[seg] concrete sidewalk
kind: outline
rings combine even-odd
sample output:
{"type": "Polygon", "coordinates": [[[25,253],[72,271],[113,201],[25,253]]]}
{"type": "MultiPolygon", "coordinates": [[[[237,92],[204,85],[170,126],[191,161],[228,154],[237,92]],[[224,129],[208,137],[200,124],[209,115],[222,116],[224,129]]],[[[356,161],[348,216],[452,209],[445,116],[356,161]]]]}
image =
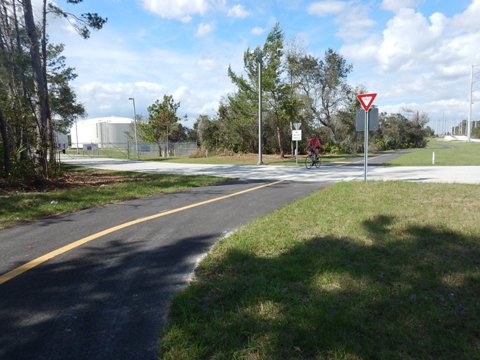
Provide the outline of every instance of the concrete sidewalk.
{"type": "MultiPolygon", "coordinates": [[[[250,166],[228,165],[213,165],[155,162],[151,161],[147,162],[104,158],[81,158],[63,157],[62,161],[69,164],[102,169],[125,171],[134,171],[150,173],[156,173],[192,175],[205,175],[254,180],[283,180],[307,182],[330,182],[364,180],[363,166],[355,165],[327,165],[309,170],[302,166],[250,166]]],[[[396,180],[418,182],[456,183],[480,184],[480,166],[405,166],[401,167],[385,166],[370,166],[368,170],[368,180],[375,180],[379,181],[396,180]]]]}

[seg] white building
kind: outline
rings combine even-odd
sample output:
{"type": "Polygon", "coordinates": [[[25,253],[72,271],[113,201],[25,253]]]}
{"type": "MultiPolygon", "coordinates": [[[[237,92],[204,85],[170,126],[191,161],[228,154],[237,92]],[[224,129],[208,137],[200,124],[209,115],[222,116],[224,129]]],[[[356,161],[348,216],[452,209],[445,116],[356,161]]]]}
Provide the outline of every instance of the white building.
{"type": "Polygon", "coordinates": [[[82,148],[86,145],[102,148],[127,148],[129,142],[132,142],[133,131],[133,127],[131,125],[134,119],[128,118],[111,116],[113,117],[107,117],[95,118],[78,121],[71,127],[71,138],[72,148],[82,148]],[[127,135],[132,133],[130,137],[127,135]]]}

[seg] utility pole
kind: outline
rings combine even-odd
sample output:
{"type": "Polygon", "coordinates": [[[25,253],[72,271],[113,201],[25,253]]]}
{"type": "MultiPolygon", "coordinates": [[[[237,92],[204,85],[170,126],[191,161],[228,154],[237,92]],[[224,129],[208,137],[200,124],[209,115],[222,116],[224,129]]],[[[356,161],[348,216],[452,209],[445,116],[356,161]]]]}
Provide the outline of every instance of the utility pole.
{"type": "Polygon", "coordinates": [[[467,128],[467,141],[470,142],[471,138],[471,126],[472,110],[472,106],[473,100],[472,96],[473,92],[473,83],[474,69],[474,65],[472,65],[471,68],[470,88],[469,107],[468,119],[467,128]]]}
{"type": "Polygon", "coordinates": [[[262,68],[263,64],[262,57],[262,52],[258,47],[255,53],[257,55],[258,79],[258,160],[257,165],[263,165],[262,156],[262,68]]]}
{"type": "Polygon", "coordinates": [[[445,118],[445,112],[443,112],[443,116],[442,129],[442,135],[444,135],[445,137],[446,133],[445,118]]]}
{"type": "Polygon", "coordinates": [[[139,157],[138,146],[137,134],[136,117],[135,99],[133,98],[128,98],[133,102],[133,106],[134,120],[133,118],[134,132],[135,149],[135,153],[138,160],[139,157]]]}

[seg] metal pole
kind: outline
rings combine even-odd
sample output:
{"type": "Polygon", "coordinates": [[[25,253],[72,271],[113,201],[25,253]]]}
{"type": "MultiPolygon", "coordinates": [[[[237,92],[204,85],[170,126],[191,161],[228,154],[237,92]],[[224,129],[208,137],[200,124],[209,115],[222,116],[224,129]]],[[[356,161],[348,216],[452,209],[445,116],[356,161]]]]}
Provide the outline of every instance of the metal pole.
{"type": "Polygon", "coordinates": [[[135,149],[135,153],[137,158],[139,157],[138,146],[137,133],[136,118],[136,114],[135,99],[133,98],[128,98],[133,102],[133,106],[134,120],[133,118],[134,132],[135,149]]]}
{"type": "Polygon", "coordinates": [[[298,164],[298,139],[296,142],[295,154],[296,164],[298,164]]]}
{"type": "Polygon", "coordinates": [[[446,134],[445,116],[445,113],[443,112],[442,130],[442,135],[445,136],[446,134]]]}
{"type": "Polygon", "coordinates": [[[261,51],[257,48],[258,71],[258,160],[257,165],[263,165],[262,156],[262,55],[261,51]]]}
{"type": "Polygon", "coordinates": [[[75,123],[76,137],[77,151],[77,155],[79,154],[79,150],[78,137],[78,128],[77,124],[78,120],[76,119],[75,118],[75,123]]]}
{"type": "Polygon", "coordinates": [[[368,111],[365,111],[365,115],[364,134],[364,179],[365,183],[367,181],[368,163],[368,111]]]}
{"type": "MultiPolygon", "coordinates": [[[[294,154],[294,142],[292,138],[291,143],[291,152],[293,156],[294,154]]],[[[294,123],[290,122],[290,126],[292,133],[293,131],[293,124],[294,123]]],[[[295,156],[296,158],[296,153],[295,156]]]]}
{"type": "Polygon", "coordinates": [[[473,81],[474,69],[474,65],[472,65],[471,68],[471,73],[470,90],[469,109],[468,119],[467,130],[467,141],[469,142],[471,139],[471,126],[472,110],[472,106],[473,98],[472,100],[473,86],[473,81]]]}

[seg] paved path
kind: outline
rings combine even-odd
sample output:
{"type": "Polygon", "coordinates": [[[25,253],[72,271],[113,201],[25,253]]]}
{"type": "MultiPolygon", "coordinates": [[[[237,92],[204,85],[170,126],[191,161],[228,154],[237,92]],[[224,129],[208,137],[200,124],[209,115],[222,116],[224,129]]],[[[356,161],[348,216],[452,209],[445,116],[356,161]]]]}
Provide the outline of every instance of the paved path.
{"type": "Polygon", "coordinates": [[[245,181],[241,180],[94,208],[63,216],[54,217],[0,231],[0,359],[99,360],[157,360],[159,336],[166,317],[171,296],[187,284],[198,261],[219,238],[245,224],[286,204],[315,192],[329,184],[323,183],[245,181]],[[27,271],[2,283],[2,276],[34,260],[27,271]],[[40,262],[42,255],[58,253],[46,262],[40,262]],[[80,246],[75,246],[80,241],[86,241],[80,246]]]}
{"type": "MultiPolygon", "coordinates": [[[[282,180],[308,182],[321,182],[326,181],[330,182],[364,180],[363,164],[359,162],[355,164],[326,165],[319,168],[309,170],[302,166],[252,166],[187,164],[160,162],[149,162],[121,160],[102,158],[67,158],[62,161],[77,165],[106,169],[128,171],[135,171],[153,173],[171,173],[191,175],[197,174],[253,180],[282,180]]],[[[480,166],[380,166],[372,164],[368,169],[368,180],[399,180],[419,182],[460,183],[480,184],[480,166]]],[[[374,156],[371,161],[375,163],[374,156]]]]}
{"type": "MultiPolygon", "coordinates": [[[[363,169],[362,165],[329,166],[308,170],[302,167],[198,165],[101,159],[68,159],[69,163],[107,169],[141,171],[157,173],[202,174],[248,179],[144,199],[124,202],[39,221],[0,231],[0,359],[61,359],[84,360],[107,359],[157,359],[158,338],[172,294],[185,286],[201,256],[223,235],[256,218],[324,187],[333,181],[363,180],[363,169]],[[4,276],[15,269],[28,269],[7,280],[4,276]],[[264,179],[278,179],[284,182],[267,183],[264,179]],[[54,254],[46,261],[40,260],[46,254],[54,254]]],[[[370,166],[369,178],[376,180],[393,180],[480,183],[480,167],[394,167],[370,166]]]]}

